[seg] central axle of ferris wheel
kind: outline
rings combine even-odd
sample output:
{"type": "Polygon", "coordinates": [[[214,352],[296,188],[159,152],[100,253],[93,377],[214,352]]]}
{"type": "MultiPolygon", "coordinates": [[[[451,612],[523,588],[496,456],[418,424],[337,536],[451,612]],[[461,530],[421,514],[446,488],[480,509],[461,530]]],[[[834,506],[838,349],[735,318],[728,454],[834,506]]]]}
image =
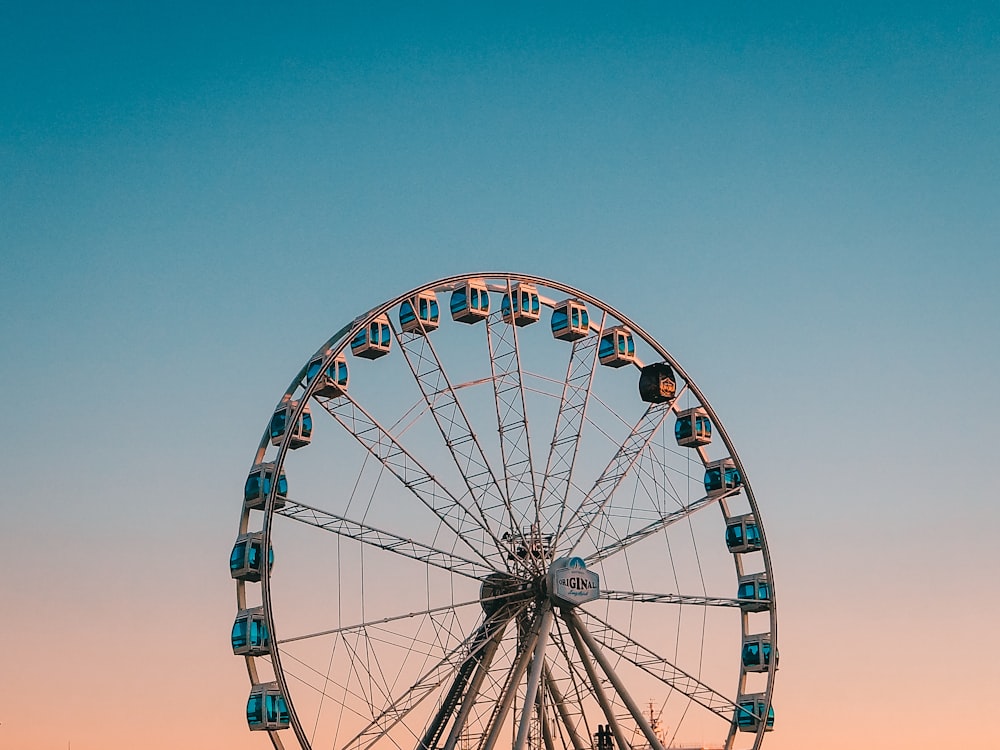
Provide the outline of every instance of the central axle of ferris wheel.
{"type": "MultiPolygon", "coordinates": [[[[483,581],[480,597],[488,622],[493,622],[524,602],[534,600],[538,605],[531,624],[524,632],[521,653],[511,677],[512,685],[528,671],[524,701],[526,707],[534,705],[544,667],[545,651],[556,609],[566,624],[598,697],[598,701],[621,748],[630,747],[602,687],[596,670],[599,665],[654,750],[664,750],[663,745],[605,656],[600,645],[588,631],[575,612],[576,607],[600,598],[599,574],[588,569],[583,558],[564,556],[553,560],[544,575],[537,575],[527,581],[506,573],[493,573],[483,581]]],[[[512,750],[526,750],[532,711],[526,708],[521,714],[512,750]]],[[[495,750],[500,722],[496,721],[485,744],[486,750],[495,750]]],[[[501,714],[509,710],[514,691],[506,690],[501,714]]],[[[453,735],[465,723],[463,718],[453,726],[453,735]]],[[[538,548],[536,562],[544,559],[545,550],[538,548]]],[[[574,747],[580,750],[585,746],[574,736],[574,747]]],[[[420,748],[433,747],[425,739],[420,748]]],[[[449,742],[445,749],[453,748],[455,743],[449,742]]]]}
{"type": "MultiPolygon", "coordinates": [[[[489,622],[527,600],[535,600],[538,604],[533,623],[526,633],[514,675],[528,673],[523,704],[527,707],[535,705],[545,659],[545,653],[555,609],[559,609],[565,619],[573,607],[598,599],[600,594],[598,573],[587,570],[584,560],[578,557],[561,557],[552,561],[545,573],[532,575],[527,581],[510,574],[496,573],[486,577],[481,587],[480,600],[489,622]]],[[[512,548],[511,557],[523,564],[526,572],[537,571],[548,556],[550,538],[542,540],[536,532],[527,537],[504,535],[512,548]]],[[[512,750],[525,750],[533,711],[527,708],[521,714],[512,750]]],[[[489,750],[494,750],[501,722],[495,722],[484,746],[489,750]]],[[[502,714],[509,710],[514,691],[507,690],[503,702],[502,714]]],[[[434,723],[434,734],[438,733],[443,717],[440,712],[434,723]]],[[[453,732],[464,724],[464,717],[458,717],[453,732]]],[[[426,736],[420,747],[432,747],[426,736]]],[[[465,683],[466,676],[455,684],[465,683]]]]}

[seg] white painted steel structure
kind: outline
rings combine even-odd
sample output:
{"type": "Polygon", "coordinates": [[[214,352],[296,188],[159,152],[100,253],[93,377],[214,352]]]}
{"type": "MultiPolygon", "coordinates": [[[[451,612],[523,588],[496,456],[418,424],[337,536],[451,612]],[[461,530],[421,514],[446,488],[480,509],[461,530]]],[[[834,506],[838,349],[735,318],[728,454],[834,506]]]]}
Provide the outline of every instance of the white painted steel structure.
{"type": "MultiPolygon", "coordinates": [[[[599,726],[609,726],[618,748],[655,748],[696,737],[719,742],[727,748],[760,747],[773,719],[771,700],[778,652],[774,578],[757,502],[729,436],[705,396],[669,352],[634,322],[601,300],[561,283],[523,274],[487,273],[451,277],[418,287],[353,319],[309,358],[280,399],[249,468],[257,477],[248,484],[231,568],[237,595],[234,652],[245,658],[252,688],[248,712],[250,727],[268,732],[275,749],[491,750],[497,747],[589,750],[599,726]],[[737,519],[756,528],[755,544],[727,547],[726,530],[737,519]],[[652,695],[658,700],[657,733],[639,708],[652,695]],[[689,433],[692,413],[711,422],[695,441],[689,433]],[[686,415],[688,433],[671,429],[678,414],[686,415]],[[311,404],[311,431],[300,422],[311,404]],[[642,399],[637,384],[647,366],[642,399]],[[250,559],[247,534],[257,541],[250,559]]],[[[659,328],[678,324],[665,301],[659,328]]]]}

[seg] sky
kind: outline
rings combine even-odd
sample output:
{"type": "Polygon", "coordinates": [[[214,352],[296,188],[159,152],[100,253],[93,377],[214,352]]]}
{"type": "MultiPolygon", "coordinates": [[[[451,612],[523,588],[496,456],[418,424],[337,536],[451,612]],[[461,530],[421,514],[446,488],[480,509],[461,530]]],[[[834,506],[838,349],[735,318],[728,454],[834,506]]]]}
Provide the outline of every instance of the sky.
{"type": "Polygon", "coordinates": [[[917,749],[982,741],[992,735],[1000,600],[993,544],[1000,521],[989,440],[1000,413],[994,375],[1000,365],[1000,15],[995,4],[849,3],[815,10],[795,4],[440,4],[194,5],[39,3],[0,6],[0,389],[8,411],[0,437],[0,471],[6,482],[0,527],[0,634],[6,646],[0,678],[0,750],[271,746],[245,725],[246,670],[227,643],[236,603],[225,563],[240,519],[240,489],[273,405],[306,359],[342,324],[376,304],[438,277],[479,270],[513,270],[560,280],[610,302],[657,337],[697,381],[725,423],[753,482],[773,555],[783,657],[776,685],[777,728],[765,747],[830,749],[854,745],[917,749]]]}

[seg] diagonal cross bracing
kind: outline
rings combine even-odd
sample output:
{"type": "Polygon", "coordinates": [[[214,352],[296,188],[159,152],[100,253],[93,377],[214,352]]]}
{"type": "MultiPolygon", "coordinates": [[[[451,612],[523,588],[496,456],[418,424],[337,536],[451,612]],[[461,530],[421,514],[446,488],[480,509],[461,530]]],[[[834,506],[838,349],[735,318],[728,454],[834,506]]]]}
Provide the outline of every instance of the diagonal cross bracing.
{"type": "Polygon", "coordinates": [[[642,452],[648,446],[670,411],[670,407],[668,403],[650,404],[631,431],[566,525],[559,533],[556,545],[565,537],[568,541],[565,555],[570,555],[603,512],[615,491],[635,465],[642,452]]]}
{"type": "Polygon", "coordinates": [[[401,444],[349,395],[349,393],[334,399],[316,399],[320,404],[414,495],[437,516],[441,523],[448,528],[483,562],[496,569],[505,569],[506,563],[500,551],[495,549],[491,536],[483,527],[482,521],[425,469],[401,444]]]}
{"type": "Polygon", "coordinates": [[[595,335],[591,335],[573,342],[546,467],[540,492],[539,513],[543,531],[560,528],[568,495],[593,379],[598,360],[597,356],[600,331],[595,335]]]}
{"type": "Polygon", "coordinates": [[[729,722],[732,718],[737,705],[732,700],[671,663],[618,629],[590,613],[582,612],[589,632],[604,648],[622,657],[675,690],[729,722]]]}
{"type": "Polygon", "coordinates": [[[614,555],[644,539],[659,532],[676,523],[683,520],[698,510],[713,503],[738,493],[738,488],[716,495],[704,496],[682,507],[663,515],[660,519],[630,533],[613,543],[600,548],[586,557],[585,562],[589,566],[614,555]]]}
{"type": "Polygon", "coordinates": [[[285,506],[275,511],[280,515],[374,547],[398,554],[416,561],[478,580],[491,573],[493,569],[481,563],[463,557],[369,525],[352,519],[299,503],[286,502],[285,506]]]}
{"type": "Polygon", "coordinates": [[[486,620],[475,632],[444,655],[442,659],[418,679],[416,683],[385,707],[365,728],[346,743],[343,750],[367,750],[381,737],[401,721],[425,699],[468,662],[478,662],[479,658],[497,632],[505,628],[510,619],[506,614],[486,620]]]}
{"type": "Polygon", "coordinates": [[[507,512],[503,493],[465,412],[434,348],[429,335],[417,332],[397,332],[396,336],[406,360],[466,486],[484,526],[492,537],[497,549],[503,546],[496,536],[506,531],[507,524],[507,512]]]}
{"type": "Polygon", "coordinates": [[[709,597],[705,596],[659,593],[636,592],[615,590],[601,590],[600,598],[609,600],[651,603],[690,604],[704,606],[738,607],[745,602],[739,599],[720,597],[709,597]]]}
{"type": "MultiPolygon", "coordinates": [[[[494,659],[487,663],[484,657],[484,669],[475,676],[478,681],[475,691],[469,688],[459,713],[451,724],[447,740],[441,750],[455,750],[459,748],[481,748],[485,741],[495,714],[504,697],[504,692],[508,684],[512,670],[516,668],[523,635],[516,637],[508,637],[502,643],[494,659]]],[[[530,605],[522,609],[516,619],[523,620],[531,609],[530,605]]]]}
{"type": "MultiPolygon", "coordinates": [[[[521,368],[517,337],[517,325],[503,322],[502,310],[489,314],[486,327],[492,373],[500,442],[504,468],[504,484],[511,531],[516,532],[528,524],[534,524],[538,522],[537,504],[521,368]]],[[[508,281],[508,296],[511,291],[508,281]]]]}

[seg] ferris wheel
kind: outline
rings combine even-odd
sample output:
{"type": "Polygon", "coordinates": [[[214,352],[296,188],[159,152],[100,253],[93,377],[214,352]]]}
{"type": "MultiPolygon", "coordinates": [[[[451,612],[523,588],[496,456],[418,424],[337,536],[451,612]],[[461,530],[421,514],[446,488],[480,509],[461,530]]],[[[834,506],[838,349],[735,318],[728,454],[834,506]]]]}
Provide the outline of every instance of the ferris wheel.
{"type": "Polygon", "coordinates": [[[486,273],[442,278],[377,306],[342,327],[299,370],[271,415],[246,481],[238,536],[229,561],[239,609],[232,630],[233,653],[244,657],[251,682],[247,711],[249,729],[267,732],[276,750],[480,750],[540,748],[544,750],[662,749],[693,741],[726,748],[759,747],[775,722],[771,699],[778,654],[776,610],[770,559],[757,503],[735,449],[708,400],[672,356],[643,329],[601,300],[561,283],[523,274],[486,273]]]}

